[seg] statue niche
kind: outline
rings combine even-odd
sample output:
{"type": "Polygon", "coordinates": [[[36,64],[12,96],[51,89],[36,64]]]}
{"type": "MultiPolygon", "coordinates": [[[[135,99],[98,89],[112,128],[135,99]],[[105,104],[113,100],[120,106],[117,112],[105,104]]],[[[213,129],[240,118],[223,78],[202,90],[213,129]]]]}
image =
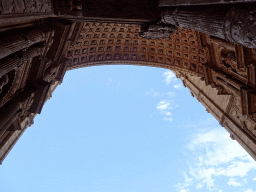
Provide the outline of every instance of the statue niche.
{"type": "Polygon", "coordinates": [[[2,90],[5,85],[9,82],[9,78],[8,74],[5,74],[4,76],[0,78],[0,93],[2,93],[2,90]]]}
{"type": "Polygon", "coordinates": [[[220,54],[220,59],[222,63],[223,66],[228,70],[230,70],[236,73],[238,73],[237,64],[235,52],[223,49],[220,54]]]}
{"type": "Polygon", "coordinates": [[[13,84],[13,82],[15,78],[16,74],[16,70],[13,70],[5,74],[1,77],[0,78],[0,103],[9,92],[10,91],[13,84]]]}
{"type": "Polygon", "coordinates": [[[48,82],[52,82],[53,79],[55,79],[59,66],[55,64],[53,64],[49,66],[45,71],[44,75],[43,80],[48,82]]]}

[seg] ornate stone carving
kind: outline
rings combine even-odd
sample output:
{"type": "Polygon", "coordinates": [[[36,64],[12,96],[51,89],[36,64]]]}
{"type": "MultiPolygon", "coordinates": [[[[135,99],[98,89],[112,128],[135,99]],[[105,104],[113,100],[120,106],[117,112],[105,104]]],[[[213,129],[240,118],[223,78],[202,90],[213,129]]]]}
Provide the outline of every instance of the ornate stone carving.
{"type": "Polygon", "coordinates": [[[223,39],[227,40],[233,43],[240,44],[246,47],[251,48],[256,48],[256,10],[255,6],[245,6],[235,5],[233,6],[226,6],[221,9],[214,7],[205,6],[197,7],[192,7],[186,6],[175,8],[176,7],[165,9],[162,13],[162,17],[161,21],[164,23],[169,24],[186,29],[187,28],[191,29],[223,39]]]}
{"type": "Polygon", "coordinates": [[[244,46],[250,48],[256,48],[256,8],[252,6],[250,7],[237,7],[235,6],[230,10],[225,19],[224,28],[225,37],[230,41],[244,46]]]}
{"type": "Polygon", "coordinates": [[[8,14],[17,13],[21,13],[42,12],[52,12],[52,5],[50,0],[2,0],[0,3],[1,7],[0,5],[1,14],[8,14]]]}
{"type": "Polygon", "coordinates": [[[222,62],[223,66],[229,70],[234,70],[232,71],[237,73],[237,63],[235,55],[235,52],[230,51],[224,52],[226,51],[222,51],[220,55],[220,58],[222,62]]]}

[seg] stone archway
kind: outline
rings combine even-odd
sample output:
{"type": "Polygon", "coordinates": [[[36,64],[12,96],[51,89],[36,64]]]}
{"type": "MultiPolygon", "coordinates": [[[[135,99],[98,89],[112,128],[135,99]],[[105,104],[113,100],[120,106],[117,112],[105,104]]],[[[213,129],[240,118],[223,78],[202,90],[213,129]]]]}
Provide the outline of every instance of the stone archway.
{"type": "MultiPolygon", "coordinates": [[[[219,53],[219,48],[222,47],[228,50],[230,49],[230,44],[220,39],[213,39],[209,36],[189,29],[184,30],[180,28],[168,38],[164,39],[147,39],[140,37],[140,27],[136,25],[124,24],[102,23],[82,23],[75,38],[70,38],[70,42],[63,56],[69,60],[67,70],[78,69],[78,68],[101,65],[116,64],[138,65],[164,68],[172,70],[183,82],[184,86],[190,89],[192,96],[196,97],[205,107],[207,111],[211,113],[230,134],[232,139],[237,140],[256,161],[256,140],[255,117],[254,108],[250,108],[251,102],[256,97],[253,93],[253,88],[247,88],[240,76],[232,71],[227,71],[215,58],[219,53]],[[226,75],[221,71],[225,71],[226,75]]],[[[241,46],[231,46],[241,60],[245,56],[241,50],[241,46]]],[[[253,73],[254,69],[248,69],[247,73],[253,73]]],[[[237,59],[236,63],[241,62],[237,59]]],[[[250,76],[246,77],[250,80],[250,76]]]]}
{"type": "MultiPolygon", "coordinates": [[[[53,19],[45,25],[46,32],[38,33],[39,43],[24,49],[17,47],[17,52],[13,53],[11,62],[5,62],[4,67],[10,70],[17,67],[24,67],[22,79],[16,79],[21,83],[17,90],[21,91],[19,95],[11,95],[1,109],[1,114],[6,114],[5,109],[12,107],[12,111],[6,115],[0,115],[0,119],[5,128],[2,132],[2,148],[0,148],[0,162],[3,160],[17,140],[29,125],[33,124],[33,118],[40,113],[44,104],[50,97],[56,87],[61,83],[66,71],[90,66],[116,64],[136,65],[158,67],[172,70],[182,81],[184,86],[190,89],[191,95],[197,98],[199,102],[203,104],[207,111],[211,113],[230,134],[232,139],[236,139],[256,161],[256,108],[254,104],[256,100],[255,90],[256,85],[255,76],[256,72],[255,68],[256,58],[255,50],[246,48],[240,45],[234,45],[217,38],[213,38],[208,35],[188,29],[179,29],[167,39],[145,39],[140,36],[140,26],[134,24],[100,23],[75,23],[53,19]],[[221,50],[228,52],[233,51],[235,55],[231,60],[227,57],[221,57],[221,50]],[[231,63],[234,70],[230,70],[229,63],[231,63]],[[42,39],[40,34],[45,34],[42,39]]],[[[25,39],[19,39],[25,41],[29,34],[25,39]]]]}

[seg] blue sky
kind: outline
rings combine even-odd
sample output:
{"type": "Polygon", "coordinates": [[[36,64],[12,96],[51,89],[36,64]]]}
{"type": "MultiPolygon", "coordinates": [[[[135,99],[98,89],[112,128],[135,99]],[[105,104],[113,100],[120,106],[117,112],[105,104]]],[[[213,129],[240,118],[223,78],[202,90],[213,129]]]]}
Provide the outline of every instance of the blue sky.
{"type": "Polygon", "coordinates": [[[0,180],[1,192],[23,192],[27,191],[40,192],[78,192],[82,191],[91,192],[173,192],[209,191],[226,192],[256,192],[256,164],[248,154],[235,141],[231,140],[228,134],[195,98],[191,97],[189,90],[183,87],[181,82],[175,78],[174,74],[168,70],[148,67],[119,65],[117,66],[101,66],[85,68],[67,72],[63,83],[57,88],[52,97],[45,105],[41,114],[35,118],[35,122],[23,135],[0,167],[0,180]]]}

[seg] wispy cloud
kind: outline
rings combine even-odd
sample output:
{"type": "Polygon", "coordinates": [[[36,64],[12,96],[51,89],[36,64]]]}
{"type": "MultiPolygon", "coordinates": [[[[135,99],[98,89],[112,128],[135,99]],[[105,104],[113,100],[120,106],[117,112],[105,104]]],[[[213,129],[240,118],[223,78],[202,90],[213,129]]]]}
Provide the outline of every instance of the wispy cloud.
{"type": "Polygon", "coordinates": [[[164,117],[163,120],[172,122],[173,121],[173,117],[164,117]]]}
{"type": "Polygon", "coordinates": [[[175,89],[179,89],[179,90],[183,88],[183,86],[180,82],[179,84],[175,84],[174,87],[175,89]]]}
{"type": "MultiPolygon", "coordinates": [[[[248,175],[249,171],[256,170],[256,163],[239,144],[235,141],[231,140],[226,130],[222,128],[214,128],[210,130],[208,129],[203,129],[193,136],[190,141],[187,145],[187,149],[193,154],[194,160],[189,162],[190,166],[187,175],[193,179],[196,185],[196,189],[201,189],[204,185],[210,190],[219,190],[217,185],[215,185],[215,180],[222,176],[226,177],[230,180],[226,183],[229,185],[238,187],[247,184],[246,179],[243,180],[243,182],[239,182],[233,177],[238,177],[243,178],[248,175]]],[[[181,189],[177,188],[178,192],[181,189]]],[[[186,184],[186,177],[184,182],[186,184]]]]}
{"type": "Polygon", "coordinates": [[[163,73],[164,81],[166,84],[166,85],[170,85],[172,82],[176,82],[177,80],[176,76],[175,75],[172,71],[168,70],[163,73]]]}
{"type": "Polygon", "coordinates": [[[174,98],[176,94],[176,93],[171,91],[166,93],[161,93],[158,91],[156,91],[152,88],[150,88],[145,94],[146,96],[159,97],[174,98]]]}
{"type": "Polygon", "coordinates": [[[164,115],[163,120],[172,122],[173,120],[172,113],[169,111],[177,107],[179,106],[174,102],[174,100],[169,98],[165,100],[161,100],[157,105],[156,108],[159,112],[160,114],[164,115]]]}
{"type": "MultiPolygon", "coordinates": [[[[176,93],[171,91],[166,93],[161,93],[158,91],[156,91],[152,88],[144,94],[147,96],[150,96],[158,98],[162,98],[162,100],[157,103],[156,108],[159,114],[164,115],[163,120],[172,122],[173,120],[172,113],[169,111],[177,107],[179,106],[175,103],[175,99],[176,93]]],[[[152,115],[151,116],[152,118],[152,115]]]]}
{"type": "Polygon", "coordinates": [[[181,192],[189,192],[189,189],[183,189],[181,190],[179,191],[181,192]]]}
{"type": "Polygon", "coordinates": [[[175,98],[176,93],[171,91],[166,93],[165,94],[167,98],[171,99],[175,98]]]}
{"type": "Polygon", "coordinates": [[[202,188],[204,186],[200,183],[197,183],[196,188],[198,190],[202,188]]]}
{"type": "MultiPolygon", "coordinates": [[[[170,111],[179,106],[174,102],[176,93],[171,91],[166,93],[161,93],[158,91],[156,91],[152,88],[145,93],[146,96],[158,97],[163,99],[157,103],[156,108],[158,112],[159,113],[165,117],[161,118],[166,121],[172,122],[173,120],[172,114],[170,111]]],[[[172,83],[176,83],[174,86],[175,89],[180,89],[182,88],[182,84],[181,83],[177,83],[178,80],[173,72],[169,70],[167,70],[163,73],[164,81],[167,84],[165,85],[169,85],[172,83]]],[[[152,115],[151,116],[152,118],[152,115]]]]}
{"type": "Polygon", "coordinates": [[[230,178],[227,184],[231,186],[238,187],[236,186],[241,186],[244,184],[240,182],[241,183],[237,182],[237,179],[235,178],[230,178]]]}
{"type": "Polygon", "coordinates": [[[165,100],[163,100],[158,103],[156,108],[159,110],[163,110],[167,109],[170,105],[170,102],[165,100]]]}
{"type": "Polygon", "coordinates": [[[178,190],[179,191],[183,191],[181,190],[188,191],[190,190],[188,189],[184,189],[190,186],[193,182],[193,179],[188,177],[187,173],[183,172],[184,178],[185,179],[184,183],[179,183],[175,186],[178,190]]]}
{"type": "Polygon", "coordinates": [[[253,177],[253,181],[256,181],[256,176],[254,179],[253,177]]]}
{"type": "Polygon", "coordinates": [[[247,190],[243,192],[256,192],[256,191],[255,191],[251,189],[247,189],[247,190]]]}
{"type": "Polygon", "coordinates": [[[148,91],[147,91],[145,95],[148,96],[158,97],[162,97],[164,94],[160,94],[162,93],[156,91],[152,88],[148,91]]]}
{"type": "Polygon", "coordinates": [[[163,75],[165,84],[169,86],[173,83],[174,85],[172,86],[176,89],[181,90],[183,88],[183,84],[181,83],[179,82],[181,82],[172,71],[168,70],[164,72],[163,75]]]}

